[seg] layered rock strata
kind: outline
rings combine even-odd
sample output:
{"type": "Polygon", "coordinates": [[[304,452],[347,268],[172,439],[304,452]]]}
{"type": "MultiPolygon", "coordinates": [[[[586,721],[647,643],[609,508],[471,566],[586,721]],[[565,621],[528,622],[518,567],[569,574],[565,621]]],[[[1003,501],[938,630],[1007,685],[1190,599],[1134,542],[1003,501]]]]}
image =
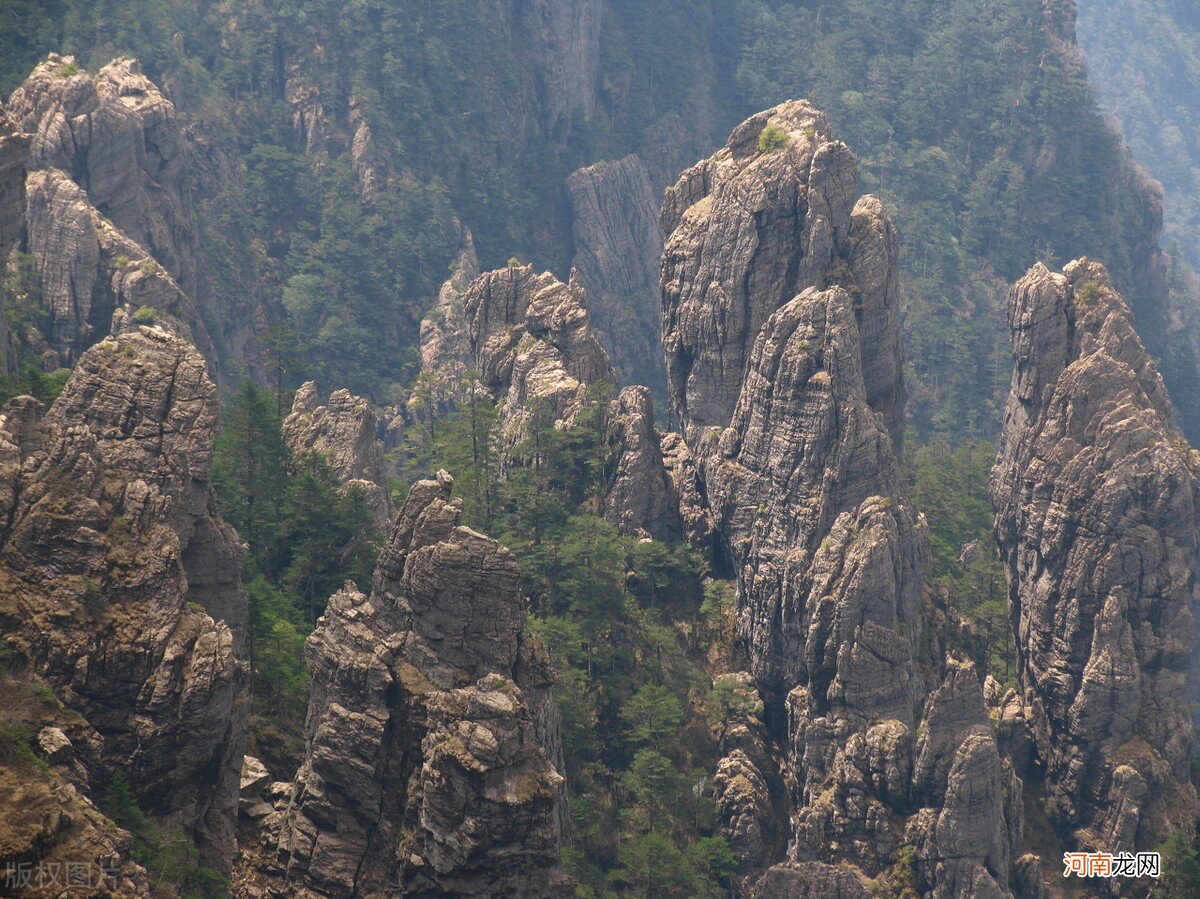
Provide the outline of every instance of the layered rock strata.
{"type": "Polygon", "coordinates": [[[191,296],[196,284],[195,235],[192,223],[192,178],[174,107],[142,73],[135,59],[116,59],[93,76],[80,69],[73,58],[51,54],[12,95],[7,110],[16,130],[30,135],[26,160],[25,204],[21,217],[24,234],[21,248],[32,256],[51,323],[46,338],[62,364],[72,364],[87,347],[121,325],[112,325],[113,314],[124,311],[123,322],[142,309],[141,321],[158,321],[192,340],[211,356],[209,339],[191,296]]]}
{"type": "Polygon", "coordinates": [[[1084,849],[1114,851],[1152,848],[1175,830],[1194,831],[1198,801],[1187,771],[1195,736],[1188,712],[1189,662],[1195,639],[1191,600],[1196,561],[1200,457],[1174,429],[1172,406],[1159,374],[1133,326],[1130,309],[1114,289],[1103,265],[1081,258],[1056,273],[1039,264],[1010,291],[1010,318],[1015,366],[999,456],[991,482],[997,537],[1008,578],[1022,701],[1038,758],[1046,771],[1047,810],[1067,844],[1084,849]]]}
{"type": "Polygon", "coordinates": [[[106,339],[84,354],[60,397],[44,415],[35,401],[21,397],[5,406],[0,421],[0,627],[8,643],[83,721],[90,737],[75,746],[94,790],[119,771],[134,788],[140,805],[154,819],[193,836],[206,864],[227,871],[231,863],[246,706],[246,670],[237,655],[248,602],[238,579],[243,554],[235,533],[217,515],[208,473],[217,423],[217,397],[202,357],[192,345],[157,328],[143,328],[106,339]]]}
{"type": "Polygon", "coordinates": [[[333,391],[325,405],[320,405],[315,382],[306,382],[296,391],[291,412],[282,424],[285,443],[293,456],[316,452],[325,458],[345,488],[360,491],[377,529],[384,534],[388,532],[395,512],[387,486],[387,474],[377,418],[368,400],[354,395],[344,389],[333,391]]]}
{"type": "Polygon", "coordinates": [[[566,181],[573,214],[572,230],[575,250],[572,265],[587,293],[589,310],[599,339],[610,356],[620,385],[638,384],[650,387],[660,405],[666,398],[666,385],[661,338],[661,313],[658,282],[664,240],[658,220],[658,203],[642,161],[634,154],[612,162],[599,163],[574,172],[566,181]]]}
{"type": "Polygon", "coordinates": [[[450,499],[452,479],[442,471],[436,479],[414,484],[380,560],[369,597],[349,586],[333,597],[304,651],[312,680],[305,755],[288,804],[267,823],[267,862],[239,874],[234,895],[320,897],[376,896],[557,896],[571,893],[559,868],[563,791],[557,723],[549,695],[550,677],[545,651],[524,630],[525,607],[516,560],[506,548],[460,524],[462,502],[450,499]]]}

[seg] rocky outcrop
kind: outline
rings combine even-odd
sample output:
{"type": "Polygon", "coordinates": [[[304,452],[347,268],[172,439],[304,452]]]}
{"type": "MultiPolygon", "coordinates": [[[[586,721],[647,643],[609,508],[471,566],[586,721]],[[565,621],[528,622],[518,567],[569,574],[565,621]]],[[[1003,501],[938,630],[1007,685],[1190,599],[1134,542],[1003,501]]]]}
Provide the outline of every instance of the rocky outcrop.
{"type": "MultiPolygon", "coordinates": [[[[777,766],[769,751],[769,737],[761,717],[763,709],[756,685],[747,672],[722,675],[714,680],[714,690],[731,696],[734,701],[728,703],[720,740],[721,757],[713,776],[713,796],[722,830],[728,839],[743,872],[760,872],[782,855],[787,831],[786,791],[777,766]]],[[[741,884],[743,891],[754,882],[752,877],[741,884]]]]}
{"type": "Polygon", "coordinates": [[[997,538],[1008,575],[1022,695],[1038,757],[1046,769],[1047,810],[1067,844],[1092,851],[1151,849],[1175,829],[1194,831],[1198,801],[1187,771],[1195,734],[1188,713],[1188,670],[1195,637],[1191,598],[1196,563],[1200,457],[1172,427],[1172,407],[1159,373],[1134,329],[1131,313],[1100,264],[1081,258],[1056,274],[1039,264],[1012,289],[1010,316],[1015,366],[999,457],[991,483],[997,538]]]}
{"type": "Polygon", "coordinates": [[[305,382],[296,392],[291,412],[284,421],[282,427],[285,444],[293,455],[317,453],[324,457],[346,489],[360,492],[378,530],[386,534],[395,513],[387,485],[387,474],[382,444],[378,437],[378,420],[368,400],[354,395],[344,389],[333,391],[325,405],[320,405],[315,382],[305,382]]]}
{"type": "Polygon", "coordinates": [[[575,251],[572,264],[587,293],[588,307],[599,339],[610,356],[620,385],[639,384],[650,387],[660,405],[666,398],[666,384],[661,337],[661,313],[658,282],[663,248],[663,235],[658,222],[658,203],[642,161],[634,154],[616,161],[600,163],[578,170],[566,179],[573,213],[572,229],[575,251]]]}
{"type": "Polygon", "coordinates": [[[765,324],[753,350],[744,388],[732,421],[707,452],[707,495],[739,581],[739,632],[748,649],[753,674],[769,700],[780,702],[796,686],[817,691],[802,700],[821,716],[832,706],[856,720],[910,719],[914,695],[911,654],[920,630],[919,607],[927,555],[925,530],[906,497],[891,438],[867,400],[862,363],[863,350],[852,297],[839,287],[823,292],[810,289],[780,309],[765,324]]]}
{"type": "Polygon", "coordinates": [[[0,624],[8,643],[83,721],[90,736],[75,746],[95,790],[113,772],[123,773],[150,817],[193,836],[206,864],[227,870],[232,859],[238,784],[244,733],[246,671],[237,656],[247,605],[239,580],[243,553],[234,531],[217,516],[208,474],[217,422],[216,388],[207,376],[204,359],[192,345],[157,328],[141,328],[103,341],[84,354],[60,397],[45,414],[28,398],[11,401],[0,416],[0,624]]]}
{"type": "Polygon", "coordinates": [[[1011,874],[1010,863],[1020,852],[1023,828],[1022,785],[1008,760],[1002,761],[985,707],[984,694],[973,664],[949,659],[943,684],[928,697],[914,751],[911,786],[913,803],[920,807],[907,824],[905,839],[914,849],[916,881],[922,893],[935,897],[1005,896],[1011,874]]]}
{"type": "Polygon", "coordinates": [[[667,238],[662,270],[663,336],[673,406],[694,452],[702,430],[727,427],[739,399],[755,343],[767,319],[806,288],[840,286],[851,296],[859,322],[865,390],[870,406],[883,414],[891,437],[898,442],[904,397],[896,297],[897,274],[895,237],[879,202],[869,197],[858,199],[856,163],[845,145],[831,139],[827,118],[804,101],[792,101],[753,116],[735,129],[722,150],[683,173],[677,184],[668,189],[660,221],[667,238]]]}
{"type": "Polygon", "coordinates": [[[664,464],[662,436],[654,427],[652,396],[647,386],[626,387],[609,406],[608,415],[605,476],[606,486],[603,502],[603,514],[617,525],[623,533],[671,542],[683,539],[686,534],[678,491],[664,464]]]}
{"type": "Polygon", "coordinates": [[[173,332],[189,338],[196,336],[191,324],[197,321],[194,304],[163,268],[97,212],[82,189],[59,170],[31,172],[27,180],[27,245],[40,273],[42,301],[50,313],[51,327],[47,338],[62,364],[69,364],[98,338],[147,321],[168,326],[173,332]]]}
{"type": "Polygon", "coordinates": [[[118,58],[104,67],[93,77],[79,68],[74,58],[51,54],[12,95],[8,110],[20,129],[34,136],[30,149],[30,169],[63,171],[75,181],[98,212],[166,269],[185,292],[193,292],[195,285],[195,236],[192,220],[192,186],[188,162],[173,105],[143,73],[136,59],[118,58]]]}
{"type": "Polygon", "coordinates": [[[450,499],[452,480],[446,473],[414,485],[379,561],[370,597],[349,586],[333,597],[305,649],[312,681],[305,757],[286,810],[267,823],[266,861],[238,873],[235,896],[343,897],[376,895],[549,896],[569,894],[568,882],[559,869],[562,781],[557,726],[549,696],[550,676],[545,651],[524,630],[525,607],[515,558],[505,547],[461,525],[462,501],[450,499]]]}
{"type": "Polygon", "coordinates": [[[780,864],[770,869],[757,884],[751,894],[756,899],[868,899],[873,895],[864,883],[851,871],[841,867],[813,862],[780,864]]]}
{"type": "Polygon", "coordinates": [[[706,498],[702,493],[698,467],[686,442],[676,431],[660,434],[660,448],[663,454],[663,465],[672,483],[673,493],[678,500],[679,512],[688,541],[703,557],[711,557],[715,549],[715,526],[706,498]]]}
{"type": "MultiPolygon", "coordinates": [[[[440,288],[437,304],[422,319],[420,336],[421,373],[417,388],[407,402],[405,412],[417,419],[426,419],[430,414],[443,415],[451,409],[463,390],[469,389],[475,360],[471,352],[465,306],[465,296],[480,274],[472,234],[463,227],[460,250],[451,276],[440,288]]],[[[394,430],[400,430],[402,423],[397,421],[394,430]]]]}
{"type": "Polygon", "coordinates": [[[1006,897],[1022,837],[1021,782],[999,752],[974,666],[951,659],[919,674],[915,655],[922,631],[922,597],[929,560],[927,525],[908,499],[900,463],[904,398],[894,233],[878,200],[858,197],[855,161],[844,145],[831,140],[825,118],[805,102],[791,102],[753,117],[734,131],[725,149],[687,172],[668,193],[662,219],[669,233],[662,273],[665,336],[671,391],[724,557],[737,581],[737,632],[750,667],[744,679],[764,700],[762,724],[731,719],[713,785],[719,818],[740,862],[743,892],[758,896],[867,895],[867,885],[940,897],[1006,897]],[[926,699],[925,682],[942,684],[926,699]]]}
{"type": "Polygon", "coordinates": [[[512,265],[480,276],[467,291],[463,301],[470,352],[482,384],[500,404],[499,427],[504,445],[517,445],[534,416],[543,416],[558,427],[567,427],[587,404],[589,386],[615,380],[610,361],[596,338],[587,311],[584,289],[574,277],[565,285],[549,273],[535,274],[533,266],[512,265]]]}
{"type": "Polygon", "coordinates": [[[31,255],[40,281],[41,300],[49,312],[49,332],[44,336],[62,364],[72,364],[86,348],[108,333],[154,321],[193,341],[211,358],[211,343],[191,296],[196,284],[195,237],[192,225],[192,189],[187,156],[172,106],[131,59],[116,59],[93,77],[78,67],[73,58],[51,54],[13,94],[7,111],[16,128],[30,135],[22,213],[23,249],[31,255]]]}

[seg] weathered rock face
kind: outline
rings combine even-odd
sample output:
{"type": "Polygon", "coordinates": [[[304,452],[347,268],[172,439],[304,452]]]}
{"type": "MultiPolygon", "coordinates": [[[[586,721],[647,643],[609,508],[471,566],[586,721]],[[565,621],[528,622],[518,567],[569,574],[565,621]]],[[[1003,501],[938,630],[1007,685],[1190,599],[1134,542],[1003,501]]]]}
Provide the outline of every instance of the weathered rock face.
{"type": "Polygon", "coordinates": [[[451,277],[440,288],[437,305],[422,320],[420,337],[421,371],[429,386],[423,397],[420,390],[408,403],[409,410],[419,418],[430,413],[422,407],[433,406],[432,412],[442,414],[447,411],[473,369],[474,360],[472,356],[465,311],[465,296],[480,274],[478,262],[471,233],[464,228],[461,248],[451,277]]]}
{"type": "Polygon", "coordinates": [[[667,541],[684,539],[686,531],[680,509],[681,504],[677,489],[664,464],[661,436],[654,426],[652,397],[648,387],[626,387],[609,406],[608,412],[606,481],[603,514],[617,525],[623,533],[667,541]]]}
{"type": "Polygon", "coordinates": [[[27,199],[26,213],[28,249],[40,270],[42,300],[51,315],[51,328],[47,338],[63,364],[72,363],[84,349],[108,332],[136,325],[133,316],[145,308],[140,317],[168,326],[174,332],[190,338],[196,335],[191,324],[197,320],[193,304],[168,273],[147,257],[145,251],[106,221],[89,202],[86,193],[60,170],[32,171],[26,181],[27,199]]]}
{"type": "Polygon", "coordinates": [[[724,428],[733,416],[757,337],[770,316],[808,287],[841,286],[852,296],[860,323],[864,381],[870,405],[884,414],[889,432],[898,442],[904,395],[899,334],[895,319],[897,275],[895,237],[879,203],[871,197],[858,200],[856,163],[844,144],[832,140],[826,117],[804,101],[792,101],[753,116],[733,131],[724,149],[685,172],[667,194],[660,221],[667,238],[662,270],[663,333],[672,402],[694,451],[700,432],[709,427],[724,428]]]}
{"type": "MultiPolygon", "coordinates": [[[[277,823],[281,882],[270,895],[302,896],[433,895],[551,896],[569,893],[558,862],[563,781],[556,763],[560,754],[556,721],[550,702],[548,661],[539,644],[523,632],[525,609],[515,557],[501,545],[460,525],[461,501],[450,499],[452,479],[444,473],[414,485],[380,560],[370,597],[349,587],[334,596],[305,649],[312,679],[307,748],[290,807],[277,823]]],[[[265,895],[245,890],[236,895],[265,895]]]]}
{"type": "Polygon", "coordinates": [[[590,119],[595,109],[599,84],[600,56],[600,36],[603,12],[603,0],[535,0],[522,6],[522,25],[529,39],[540,107],[546,129],[551,133],[560,135],[571,127],[573,118],[590,119]]]}
{"type": "MultiPolygon", "coordinates": [[[[722,757],[713,776],[713,795],[722,829],[728,839],[743,872],[760,872],[783,854],[787,832],[786,790],[777,766],[769,751],[769,736],[761,719],[762,706],[754,680],[748,673],[740,672],[717,677],[714,687],[733,693],[740,701],[731,704],[722,729],[720,745],[722,757]]],[[[752,877],[742,884],[743,890],[754,883],[752,877]]]]}
{"type": "Polygon", "coordinates": [[[1188,712],[1188,671],[1194,636],[1191,596],[1196,561],[1200,457],[1172,427],[1172,408],[1160,376],[1133,328],[1130,311],[1101,265],[1082,258],[1055,274],[1039,264],[1012,289],[1010,317],[1015,367],[999,458],[991,480],[997,537],[1008,575],[1020,681],[1038,755],[1045,766],[1049,814],[1070,845],[1112,851],[1150,848],[1176,828],[1194,831],[1198,801],[1187,772],[1194,735],[1188,712]]]}
{"type": "Polygon", "coordinates": [[[928,697],[914,750],[911,786],[913,804],[920,807],[907,825],[906,842],[914,847],[918,888],[934,897],[1007,895],[1011,861],[1019,854],[1023,828],[1022,786],[1009,761],[1002,761],[985,707],[984,694],[973,664],[949,659],[943,685],[928,697]]]}
{"type": "Polygon", "coordinates": [[[902,841],[888,822],[909,806],[905,769],[911,766],[913,709],[919,695],[912,657],[920,629],[920,593],[928,557],[924,528],[902,491],[891,439],[867,401],[859,361],[861,351],[851,298],[836,287],[823,293],[810,289],[770,317],[758,339],[737,411],[706,466],[707,491],[724,545],[738,578],[738,632],[748,651],[752,675],[767,704],[768,723],[784,746],[784,765],[793,772],[792,856],[797,860],[850,861],[874,877],[887,867],[902,841]]]}
{"type": "Polygon", "coordinates": [[[135,310],[149,307],[140,320],[156,321],[193,340],[206,353],[212,348],[190,295],[196,284],[191,175],[172,104],[142,74],[136,60],[118,58],[93,77],[79,69],[73,58],[51,54],[11,96],[8,112],[16,128],[30,135],[23,211],[24,247],[33,257],[41,282],[41,296],[52,317],[48,341],[63,364],[72,364],[83,350],[111,331],[127,327],[135,310]],[[115,325],[111,319],[128,306],[115,325]]]}
{"type": "Polygon", "coordinates": [[[597,164],[574,172],[566,181],[573,212],[574,268],[587,293],[589,310],[599,339],[610,357],[621,385],[639,384],[650,387],[659,403],[665,402],[666,384],[661,337],[661,313],[658,282],[664,241],[658,219],[658,203],[644,166],[637,156],[631,155],[617,161],[597,164]]]}
{"type": "Polygon", "coordinates": [[[12,95],[8,110],[20,129],[34,136],[29,153],[31,170],[55,169],[66,173],[80,186],[99,213],[164,266],[187,293],[195,290],[195,236],[192,224],[192,186],[187,159],[173,105],[141,71],[138,61],[122,57],[105,66],[93,77],[79,69],[73,58],[51,54],[12,95]]]}
{"type": "Polygon", "coordinates": [[[927,526],[907,498],[900,463],[904,398],[894,235],[879,201],[857,197],[855,162],[845,146],[831,140],[824,117],[805,102],[792,102],[758,115],[735,130],[724,150],[686,173],[668,195],[662,221],[669,232],[663,270],[664,330],[672,395],[696,466],[698,493],[707,500],[724,559],[738,580],[738,633],[751,669],[743,677],[765,700],[763,723],[733,721],[726,730],[714,787],[719,817],[740,861],[743,891],[760,896],[861,896],[869,877],[902,891],[907,879],[925,896],[1009,897],[1012,864],[1021,840],[1021,784],[999,754],[974,666],[950,659],[932,676],[943,685],[926,699],[914,656],[922,628],[921,599],[929,558],[927,526]],[[772,779],[787,787],[787,808],[781,806],[772,779]]]}
{"type": "Polygon", "coordinates": [[[674,496],[678,499],[680,517],[689,543],[706,558],[713,554],[715,539],[715,526],[706,498],[702,495],[698,467],[685,440],[676,431],[660,434],[660,448],[663,454],[663,464],[672,484],[674,496]]]}
{"type": "Polygon", "coordinates": [[[513,266],[483,274],[472,284],[463,300],[471,355],[483,386],[500,402],[500,431],[508,445],[518,443],[530,419],[543,410],[557,426],[567,426],[586,404],[588,385],[615,381],[611,363],[594,335],[586,306],[584,290],[575,277],[566,286],[549,273],[535,274],[533,266],[513,266]]]}
{"type": "Polygon", "coordinates": [[[925,530],[905,496],[891,440],[868,402],[862,371],[862,348],[851,296],[841,288],[820,292],[810,289],[775,313],[765,324],[756,342],[742,395],[730,424],[711,450],[705,473],[709,500],[739,582],[739,632],[749,651],[752,673],[770,701],[780,702],[795,686],[805,688],[815,716],[833,709],[860,722],[893,718],[909,722],[915,697],[911,674],[913,648],[920,630],[919,601],[927,559],[925,530]]]}
{"type": "Polygon", "coordinates": [[[315,382],[306,382],[295,393],[292,410],[282,425],[285,442],[292,454],[318,453],[326,458],[335,473],[347,489],[357,489],[361,492],[378,530],[386,534],[395,513],[387,485],[386,469],[382,444],[378,437],[378,421],[369,401],[344,389],[333,392],[325,405],[319,405],[315,382]]]}
{"type": "Polygon", "coordinates": [[[217,516],[208,474],[217,421],[216,390],[195,347],[159,329],[144,328],[104,340],[82,356],[62,395],[43,417],[29,398],[11,401],[0,416],[0,503],[4,524],[0,542],[0,630],[95,735],[77,750],[89,774],[100,781],[110,772],[123,772],[149,815],[193,835],[206,863],[227,870],[232,860],[238,784],[244,733],[246,671],[237,656],[247,601],[239,581],[242,553],[234,531],[217,516]]]}

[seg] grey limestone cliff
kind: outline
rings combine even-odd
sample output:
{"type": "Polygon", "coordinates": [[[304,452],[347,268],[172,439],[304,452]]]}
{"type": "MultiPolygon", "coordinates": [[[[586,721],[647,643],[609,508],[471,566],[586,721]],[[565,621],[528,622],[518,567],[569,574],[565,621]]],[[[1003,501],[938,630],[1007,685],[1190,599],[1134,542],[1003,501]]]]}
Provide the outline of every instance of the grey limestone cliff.
{"type": "Polygon", "coordinates": [[[666,386],[661,337],[661,316],[658,283],[664,239],[658,220],[658,202],[642,161],[634,154],[615,161],[596,164],[574,172],[566,181],[572,209],[574,250],[572,265],[587,293],[589,310],[600,340],[612,360],[620,385],[638,384],[650,387],[660,405],[666,398],[666,386]]]}
{"type": "Polygon", "coordinates": [[[687,171],[668,193],[662,219],[668,234],[662,273],[664,328],[671,393],[724,557],[737,583],[737,633],[749,672],[738,676],[764,700],[761,720],[727,721],[715,784],[719,816],[740,860],[741,890],[758,896],[864,895],[868,881],[933,896],[1010,897],[1014,859],[1021,844],[1021,782],[999,751],[973,665],[935,658],[929,672],[918,671],[922,599],[929,559],[927,526],[908,498],[900,464],[905,399],[894,233],[878,200],[858,196],[856,164],[847,147],[831,139],[826,118],[805,102],[793,101],[759,114],[736,128],[722,151],[687,171]],[[925,684],[931,679],[942,685],[927,697],[925,684]]]}

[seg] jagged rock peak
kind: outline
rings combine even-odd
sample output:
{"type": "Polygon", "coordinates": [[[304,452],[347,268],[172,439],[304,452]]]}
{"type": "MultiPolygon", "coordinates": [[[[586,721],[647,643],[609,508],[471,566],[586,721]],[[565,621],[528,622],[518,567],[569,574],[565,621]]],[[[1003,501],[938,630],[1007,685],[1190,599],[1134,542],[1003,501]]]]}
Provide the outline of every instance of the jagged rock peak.
{"type": "Polygon", "coordinates": [[[304,651],[312,680],[305,758],[296,778],[291,804],[266,827],[265,846],[253,852],[235,879],[235,895],[317,897],[486,895],[532,897],[570,895],[569,884],[559,867],[563,786],[557,725],[549,695],[550,678],[546,651],[524,631],[525,608],[515,556],[496,542],[460,525],[462,502],[450,499],[452,478],[442,471],[436,479],[415,483],[398,517],[390,542],[381,554],[370,596],[349,585],[333,597],[304,651]]]}
{"type": "Polygon", "coordinates": [[[1189,714],[1188,670],[1195,639],[1191,595],[1198,548],[1197,523],[1200,518],[1200,457],[1173,428],[1171,404],[1158,372],[1134,328],[1130,309],[1113,288],[1104,266],[1084,258],[1055,273],[1039,263],[1010,292],[1010,318],[1015,366],[999,456],[991,481],[997,538],[1007,571],[1022,701],[1037,753],[1046,770],[1047,810],[1066,844],[1086,849],[1112,851],[1152,848],[1176,828],[1192,834],[1197,816],[1197,795],[1187,773],[1194,736],[1189,714]]]}
{"type": "Polygon", "coordinates": [[[480,274],[472,233],[464,227],[462,231],[460,250],[454,264],[451,277],[445,281],[440,289],[437,303],[422,320],[420,333],[421,373],[429,388],[420,389],[409,399],[408,408],[417,417],[444,413],[463,388],[474,365],[467,329],[466,313],[464,303],[466,294],[480,274]]]}
{"type": "Polygon", "coordinates": [[[471,355],[483,386],[500,401],[500,429],[506,443],[516,443],[539,405],[546,406],[555,423],[566,426],[586,404],[588,386],[615,381],[609,358],[595,337],[586,306],[586,293],[575,276],[565,285],[548,272],[536,274],[532,265],[513,265],[481,275],[469,288],[463,300],[471,355]]]}
{"type": "Polygon", "coordinates": [[[30,151],[31,170],[55,169],[67,173],[87,192],[88,199],[104,217],[166,267],[185,292],[195,288],[195,236],[192,224],[193,188],[185,146],[172,104],[142,72],[137,59],[117,58],[93,76],[80,68],[73,57],[50,54],[12,95],[8,111],[21,130],[33,135],[30,151]]]}
{"type": "Polygon", "coordinates": [[[325,405],[320,405],[315,381],[302,384],[295,394],[291,412],[281,425],[285,442],[292,454],[318,453],[326,458],[334,472],[346,487],[360,490],[378,529],[385,534],[395,513],[389,492],[382,443],[378,437],[379,423],[369,401],[344,389],[333,391],[325,405]]]}
{"type": "Polygon", "coordinates": [[[889,432],[899,448],[903,411],[902,351],[897,323],[897,273],[895,236],[879,202],[869,197],[859,199],[857,165],[847,146],[832,139],[827,117],[805,101],[790,101],[753,116],[733,130],[725,147],[682,174],[677,184],[667,190],[660,221],[667,238],[662,268],[663,336],[672,403],[694,450],[700,430],[726,426],[736,406],[755,340],[769,317],[806,288],[839,285],[852,295],[860,322],[866,391],[871,407],[884,414],[889,432]]]}
{"type": "Polygon", "coordinates": [[[754,344],[742,392],[729,426],[722,433],[710,432],[705,471],[708,495],[725,547],[739,580],[739,633],[749,652],[752,672],[763,692],[778,700],[800,684],[818,690],[808,699],[822,715],[832,707],[862,723],[886,717],[910,720],[913,699],[912,654],[920,629],[919,598],[927,562],[927,540],[922,523],[903,492],[903,482],[889,435],[868,403],[862,368],[863,351],[852,296],[838,286],[824,292],[811,288],[769,317],[754,344]]]}
{"type": "Polygon", "coordinates": [[[24,338],[37,349],[52,350],[58,364],[71,365],[82,351],[108,333],[116,333],[153,321],[195,342],[210,359],[213,347],[191,296],[196,283],[192,191],[189,157],[171,104],[141,72],[135,59],[117,59],[93,77],[79,68],[74,59],[51,54],[12,95],[8,113],[16,128],[30,135],[25,159],[24,205],[20,217],[25,243],[18,247],[32,256],[39,278],[42,301],[50,314],[47,334],[24,338]]]}
{"type": "Polygon", "coordinates": [[[587,292],[589,309],[600,340],[612,360],[620,385],[641,384],[650,387],[660,404],[667,396],[661,337],[661,306],[658,283],[664,239],[658,220],[659,203],[639,156],[630,155],[616,161],[599,163],[577,170],[568,177],[567,186],[572,208],[575,253],[572,264],[587,292]]]}
{"type": "MultiPolygon", "coordinates": [[[[863,374],[863,349],[852,297],[839,286],[823,291],[811,288],[777,310],[764,324],[751,354],[741,394],[729,428],[709,431],[703,470],[713,517],[738,583],[738,635],[745,646],[755,684],[765,700],[768,735],[780,748],[783,782],[791,785],[793,816],[774,825],[790,834],[789,861],[850,863],[872,878],[888,870],[904,840],[903,817],[910,809],[909,779],[913,761],[913,710],[920,693],[913,658],[921,629],[920,598],[928,563],[927,529],[906,496],[893,443],[882,416],[869,406],[863,374]]],[[[744,874],[762,870],[763,853],[743,854],[744,874]]],[[[745,828],[747,817],[728,801],[728,789],[721,800],[736,813],[729,821],[745,828]]],[[[771,872],[763,883],[790,882],[800,874],[771,872]]],[[[727,755],[722,767],[738,760],[727,755]]]]}
{"type": "Polygon", "coordinates": [[[180,828],[195,839],[205,863],[227,871],[232,861],[238,784],[244,734],[246,672],[237,655],[248,602],[239,581],[243,553],[234,531],[218,517],[208,475],[217,422],[216,390],[196,348],[160,329],[144,327],[100,342],[83,355],[59,399],[39,420],[37,403],[24,397],[8,403],[0,419],[0,516],[6,523],[0,538],[0,631],[84,724],[75,748],[96,790],[114,771],[124,774],[145,810],[157,821],[180,828]]]}

